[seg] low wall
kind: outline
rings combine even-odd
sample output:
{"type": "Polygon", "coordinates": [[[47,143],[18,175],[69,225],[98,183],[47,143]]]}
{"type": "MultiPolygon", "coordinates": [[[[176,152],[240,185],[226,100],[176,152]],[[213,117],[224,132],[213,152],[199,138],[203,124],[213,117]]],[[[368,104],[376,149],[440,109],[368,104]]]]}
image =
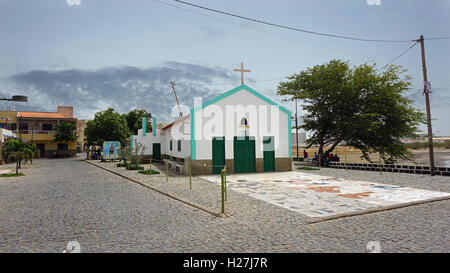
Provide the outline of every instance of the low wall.
{"type": "MultiPolygon", "coordinates": [[[[406,173],[417,174],[430,175],[430,166],[414,165],[409,165],[387,164],[382,164],[358,163],[354,163],[334,162],[329,162],[328,168],[347,169],[353,170],[376,171],[380,172],[380,167],[382,172],[406,173]]],[[[450,176],[450,167],[435,167],[435,172],[434,170],[435,175],[450,176]]]]}

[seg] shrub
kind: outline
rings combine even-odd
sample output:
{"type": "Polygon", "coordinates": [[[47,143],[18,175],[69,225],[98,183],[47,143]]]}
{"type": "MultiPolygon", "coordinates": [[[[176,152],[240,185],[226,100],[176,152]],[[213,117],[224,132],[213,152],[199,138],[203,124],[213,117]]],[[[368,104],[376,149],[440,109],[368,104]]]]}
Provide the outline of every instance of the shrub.
{"type": "Polygon", "coordinates": [[[147,169],[149,170],[140,170],[139,173],[147,175],[154,174],[160,174],[160,172],[153,170],[147,169]]]}

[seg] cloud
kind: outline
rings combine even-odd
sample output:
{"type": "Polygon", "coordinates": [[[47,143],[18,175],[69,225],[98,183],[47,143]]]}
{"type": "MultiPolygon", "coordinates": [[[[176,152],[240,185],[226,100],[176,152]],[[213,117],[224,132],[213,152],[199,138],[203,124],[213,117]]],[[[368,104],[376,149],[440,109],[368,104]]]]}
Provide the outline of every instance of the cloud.
{"type": "MultiPolygon", "coordinates": [[[[110,67],[93,70],[74,69],[53,71],[47,70],[34,70],[13,75],[8,79],[15,84],[17,90],[23,90],[23,94],[28,96],[29,102],[26,107],[27,110],[31,109],[47,111],[55,111],[57,105],[73,105],[75,113],[79,118],[92,118],[95,112],[111,107],[119,112],[124,113],[134,109],[145,109],[166,122],[172,119],[170,115],[172,107],[176,106],[175,98],[169,83],[172,79],[176,84],[177,94],[181,104],[192,107],[194,96],[201,96],[204,102],[229,89],[219,86],[214,86],[214,82],[230,82],[231,86],[240,80],[232,72],[220,67],[213,67],[177,62],[167,62],[160,66],[144,68],[130,66],[110,67]]],[[[18,109],[24,109],[24,105],[18,105],[18,109]]]]}
{"type": "Polygon", "coordinates": [[[200,29],[200,31],[205,39],[211,40],[214,39],[223,37],[227,35],[228,34],[224,31],[210,26],[202,26],[200,29]]]}

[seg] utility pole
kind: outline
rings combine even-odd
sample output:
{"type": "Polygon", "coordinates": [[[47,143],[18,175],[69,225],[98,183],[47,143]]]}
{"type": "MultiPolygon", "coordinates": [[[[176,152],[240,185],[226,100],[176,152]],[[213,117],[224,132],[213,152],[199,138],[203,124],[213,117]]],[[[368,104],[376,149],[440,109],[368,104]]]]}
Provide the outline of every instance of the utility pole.
{"type": "Polygon", "coordinates": [[[295,116],[296,132],[296,141],[297,157],[297,164],[299,161],[299,153],[298,136],[298,123],[297,106],[297,100],[298,100],[296,97],[295,102],[295,107],[296,111],[295,116]]]}
{"type": "Polygon", "coordinates": [[[432,131],[431,116],[430,103],[429,94],[431,91],[428,82],[426,63],[425,54],[424,42],[424,38],[421,34],[419,41],[421,45],[422,66],[423,70],[424,89],[424,93],[426,101],[427,122],[428,132],[429,151],[430,167],[430,173],[433,177],[435,169],[433,146],[433,140],[432,131]]]}

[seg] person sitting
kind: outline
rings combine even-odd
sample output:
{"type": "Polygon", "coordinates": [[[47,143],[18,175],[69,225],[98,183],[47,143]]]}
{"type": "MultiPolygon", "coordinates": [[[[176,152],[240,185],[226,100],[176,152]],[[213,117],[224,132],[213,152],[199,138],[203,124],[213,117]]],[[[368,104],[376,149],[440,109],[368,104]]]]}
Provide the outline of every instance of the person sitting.
{"type": "Polygon", "coordinates": [[[308,154],[306,150],[304,150],[303,153],[304,158],[308,158],[308,154]]]}

